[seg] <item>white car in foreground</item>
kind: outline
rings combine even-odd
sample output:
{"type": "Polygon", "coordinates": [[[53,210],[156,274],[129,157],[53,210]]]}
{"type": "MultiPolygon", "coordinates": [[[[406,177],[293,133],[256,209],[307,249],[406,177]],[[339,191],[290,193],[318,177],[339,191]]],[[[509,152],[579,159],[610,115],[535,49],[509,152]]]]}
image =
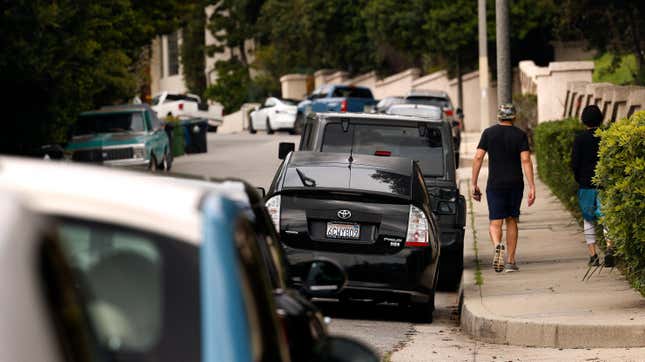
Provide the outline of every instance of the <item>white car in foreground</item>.
{"type": "Polygon", "coordinates": [[[266,130],[268,134],[273,134],[277,130],[288,130],[290,134],[296,133],[294,128],[297,111],[297,105],[296,101],[285,99],[281,99],[273,97],[268,97],[262,105],[250,114],[249,132],[253,134],[260,130],[266,130]]]}
{"type": "Polygon", "coordinates": [[[152,109],[156,111],[159,118],[165,118],[170,116],[182,119],[195,118],[202,118],[207,119],[209,130],[216,131],[218,127],[222,125],[223,121],[223,108],[219,103],[210,104],[203,102],[199,96],[192,94],[181,94],[168,92],[164,91],[154,96],[152,100],[152,109]]]}

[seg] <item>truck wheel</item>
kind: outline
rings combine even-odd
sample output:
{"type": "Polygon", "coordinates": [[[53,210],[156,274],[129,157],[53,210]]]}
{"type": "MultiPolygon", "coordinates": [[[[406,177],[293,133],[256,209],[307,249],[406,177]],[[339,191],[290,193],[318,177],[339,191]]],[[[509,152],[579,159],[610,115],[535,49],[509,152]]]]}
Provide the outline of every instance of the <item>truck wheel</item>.
{"type": "Polygon", "coordinates": [[[271,127],[270,120],[267,116],[266,123],[266,129],[268,134],[274,134],[274,130],[271,127]]]}
{"type": "Polygon", "coordinates": [[[152,154],[151,154],[148,168],[150,172],[154,173],[157,171],[158,167],[157,161],[154,155],[152,154]]]}
{"type": "Polygon", "coordinates": [[[435,293],[433,289],[429,296],[429,301],[424,303],[413,303],[410,310],[411,314],[412,320],[423,323],[433,323],[433,314],[435,307],[435,293]]]}
{"type": "Polygon", "coordinates": [[[167,172],[168,172],[171,170],[172,164],[172,155],[170,155],[168,151],[167,149],[162,160],[162,162],[161,169],[162,169],[167,172]]]}
{"type": "Polygon", "coordinates": [[[216,126],[208,126],[208,132],[216,133],[218,129],[218,127],[216,126]]]}

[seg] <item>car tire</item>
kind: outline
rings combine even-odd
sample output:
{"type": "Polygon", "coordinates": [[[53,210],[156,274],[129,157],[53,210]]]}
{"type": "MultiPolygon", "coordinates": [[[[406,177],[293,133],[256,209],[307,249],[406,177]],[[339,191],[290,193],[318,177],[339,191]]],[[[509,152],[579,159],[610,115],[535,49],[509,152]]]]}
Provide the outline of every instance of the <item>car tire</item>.
{"type": "Polygon", "coordinates": [[[218,127],[216,126],[208,126],[208,132],[217,133],[218,127]]]}
{"type": "Polygon", "coordinates": [[[274,134],[275,131],[271,128],[270,120],[267,116],[266,123],[266,128],[267,134],[274,134]]]}
{"type": "Polygon", "coordinates": [[[294,122],[293,134],[301,134],[303,129],[303,127],[304,115],[300,112],[298,112],[296,116],[296,118],[294,122]]]}
{"type": "Polygon", "coordinates": [[[295,131],[295,127],[294,129],[291,129],[287,132],[291,135],[293,135],[297,134],[296,129],[295,131]]]}
{"type": "Polygon", "coordinates": [[[167,149],[162,160],[161,169],[167,172],[169,172],[170,171],[172,167],[172,160],[173,162],[172,155],[170,155],[167,149]]]}
{"type": "Polygon", "coordinates": [[[154,155],[152,154],[151,154],[149,163],[148,170],[153,173],[155,173],[156,172],[158,168],[158,164],[156,159],[154,155]]]}
{"type": "Polygon", "coordinates": [[[249,122],[249,127],[248,129],[250,134],[256,134],[257,132],[253,126],[253,122],[251,118],[249,122]]]}
{"type": "Polygon", "coordinates": [[[422,303],[412,303],[410,310],[413,321],[424,323],[433,323],[433,313],[435,309],[435,293],[433,289],[429,296],[429,301],[422,303]]]}
{"type": "Polygon", "coordinates": [[[459,289],[463,272],[464,261],[463,258],[463,243],[456,252],[443,255],[439,258],[445,257],[444,262],[440,264],[439,268],[440,270],[439,289],[447,291],[455,291],[459,289]]]}

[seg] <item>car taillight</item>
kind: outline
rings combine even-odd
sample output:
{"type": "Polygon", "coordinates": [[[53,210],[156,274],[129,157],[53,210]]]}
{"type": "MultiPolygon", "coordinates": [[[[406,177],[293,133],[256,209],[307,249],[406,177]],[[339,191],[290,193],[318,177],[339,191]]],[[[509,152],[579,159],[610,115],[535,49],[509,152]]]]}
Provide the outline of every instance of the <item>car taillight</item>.
{"type": "Polygon", "coordinates": [[[452,117],[453,115],[453,110],[451,109],[444,109],[444,114],[449,117],[452,117]]]}
{"type": "Polygon", "coordinates": [[[280,232],[280,218],[281,198],[280,194],[275,196],[266,201],[265,205],[267,209],[276,228],[276,232],[280,232]]]}
{"type": "Polygon", "coordinates": [[[343,112],[347,112],[347,101],[345,98],[341,103],[341,107],[340,111],[343,112]]]}
{"type": "Polygon", "coordinates": [[[405,245],[407,247],[425,247],[429,246],[429,227],[427,218],[424,212],[420,209],[412,205],[410,207],[408,227],[405,245]]]}
{"type": "Polygon", "coordinates": [[[178,109],[181,110],[185,109],[184,108],[184,104],[183,103],[179,103],[178,105],[178,109]]]}
{"type": "Polygon", "coordinates": [[[373,154],[376,156],[380,156],[387,157],[391,156],[391,152],[389,151],[378,150],[373,154]]]}

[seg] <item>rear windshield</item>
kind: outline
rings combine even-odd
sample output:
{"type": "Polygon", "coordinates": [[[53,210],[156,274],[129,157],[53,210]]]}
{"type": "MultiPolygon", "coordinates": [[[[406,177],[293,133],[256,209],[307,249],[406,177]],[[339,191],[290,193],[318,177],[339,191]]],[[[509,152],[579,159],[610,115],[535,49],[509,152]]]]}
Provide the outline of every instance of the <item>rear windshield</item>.
{"type": "Polygon", "coordinates": [[[434,119],[441,119],[441,108],[433,106],[422,106],[420,105],[415,107],[414,105],[394,105],[387,109],[386,113],[390,114],[399,115],[422,117],[434,119]]]}
{"type": "Polygon", "coordinates": [[[392,193],[403,196],[409,197],[410,191],[411,177],[387,171],[364,167],[356,165],[350,169],[347,165],[331,165],[327,166],[314,166],[292,167],[287,170],[283,188],[330,188],[347,189],[385,193],[392,193]]]}
{"type": "Polygon", "coordinates": [[[333,92],[332,97],[355,98],[364,98],[373,99],[373,95],[369,89],[362,88],[348,87],[336,87],[333,92]]]}
{"type": "Polygon", "coordinates": [[[175,94],[167,94],[166,99],[165,97],[164,103],[166,102],[179,101],[185,101],[197,103],[198,101],[197,99],[187,95],[175,94]]]}
{"type": "Polygon", "coordinates": [[[358,154],[375,155],[385,155],[395,157],[405,157],[418,161],[424,176],[443,177],[445,169],[441,129],[432,126],[419,128],[415,126],[411,127],[368,124],[350,124],[347,132],[343,132],[341,123],[330,123],[325,126],[321,151],[326,152],[347,153],[351,151],[358,154]]]}
{"type": "Polygon", "coordinates": [[[82,135],[102,133],[131,132],[141,132],[145,130],[143,114],[140,112],[125,112],[123,113],[111,113],[101,114],[81,115],[78,119],[75,125],[73,135],[82,135]]]}
{"type": "Polygon", "coordinates": [[[417,104],[421,104],[437,106],[444,108],[451,108],[451,105],[448,99],[442,97],[422,96],[410,96],[406,98],[406,102],[411,103],[417,104]]]}

